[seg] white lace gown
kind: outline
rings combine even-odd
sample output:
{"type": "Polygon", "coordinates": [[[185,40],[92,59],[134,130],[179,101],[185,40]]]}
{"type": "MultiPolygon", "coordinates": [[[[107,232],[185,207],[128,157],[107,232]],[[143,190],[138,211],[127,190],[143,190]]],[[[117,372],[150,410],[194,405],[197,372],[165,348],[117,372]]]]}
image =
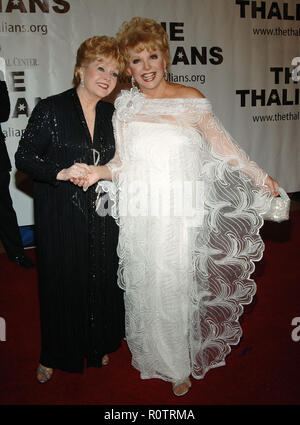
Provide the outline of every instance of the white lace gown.
{"type": "Polygon", "coordinates": [[[242,332],[239,321],[244,305],[250,303],[256,290],[255,282],[249,277],[254,270],[254,262],[261,259],[264,247],[259,231],[263,223],[261,216],[268,208],[271,195],[264,185],[266,175],[237,145],[214,116],[208,99],[147,99],[136,89],[121,92],[115,103],[114,125],[117,148],[116,156],[109,164],[113,177],[113,184],[103,181],[99,185],[115,199],[113,213],[120,227],[118,250],[119,260],[119,286],[125,290],[126,324],[126,339],[132,354],[132,365],[140,371],[142,379],[157,378],[173,382],[180,382],[190,375],[197,379],[203,378],[209,369],[223,365],[232,345],[239,343],[242,332]]]}

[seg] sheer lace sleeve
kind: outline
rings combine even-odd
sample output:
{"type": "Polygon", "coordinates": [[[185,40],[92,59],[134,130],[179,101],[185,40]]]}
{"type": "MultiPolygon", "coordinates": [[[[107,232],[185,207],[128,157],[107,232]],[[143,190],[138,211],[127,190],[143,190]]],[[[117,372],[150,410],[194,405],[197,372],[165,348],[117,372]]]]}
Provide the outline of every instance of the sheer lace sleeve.
{"type": "Polygon", "coordinates": [[[225,358],[231,350],[231,346],[238,343],[242,334],[239,318],[243,312],[243,306],[250,303],[256,291],[256,284],[251,278],[254,268],[254,262],[262,259],[264,244],[259,234],[259,230],[263,224],[262,216],[269,207],[272,196],[268,188],[264,185],[267,174],[254,162],[248,156],[233,139],[213,113],[208,101],[204,100],[196,105],[187,105],[186,113],[179,120],[185,120],[185,124],[196,132],[200,146],[199,154],[205,190],[204,198],[205,212],[203,225],[196,234],[193,245],[194,283],[191,292],[191,349],[194,374],[195,378],[202,378],[209,369],[225,364],[225,358]]]}
{"type": "Polygon", "coordinates": [[[246,208],[251,208],[262,217],[268,210],[272,199],[272,195],[268,187],[265,183],[268,174],[255,163],[232,137],[224,127],[220,121],[213,113],[210,102],[206,99],[185,99],[185,104],[182,114],[176,116],[176,122],[178,126],[190,128],[195,131],[194,139],[200,144],[200,150],[199,157],[202,163],[202,167],[203,173],[201,178],[210,187],[211,207],[214,203],[215,206],[230,203],[238,210],[243,210],[246,208]]]}
{"type": "Polygon", "coordinates": [[[261,187],[267,188],[264,185],[267,174],[255,162],[250,160],[248,156],[233,139],[213,113],[201,113],[195,121],[196,128],[199,132],[209,144],[213,155],[221,160],[226,162],[232,166],[235,170],[239,170],[249,176],[254,183],[261,187]]]}

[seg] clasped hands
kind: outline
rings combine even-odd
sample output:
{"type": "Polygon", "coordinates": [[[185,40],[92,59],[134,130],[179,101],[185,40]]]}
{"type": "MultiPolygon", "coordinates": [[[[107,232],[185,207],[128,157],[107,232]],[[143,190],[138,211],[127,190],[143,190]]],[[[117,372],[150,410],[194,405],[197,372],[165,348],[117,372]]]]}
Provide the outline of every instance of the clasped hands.
{"type": "Polygon", "coordinates": [[[60,171],[57,176],[57,180],[69,181],[78,186],[83,188],[85,192],[89,187],[95,183],[101,178],[100,173],[100,166],[89,165],[82,163],[76,163],[68,168],[60,171]]]}

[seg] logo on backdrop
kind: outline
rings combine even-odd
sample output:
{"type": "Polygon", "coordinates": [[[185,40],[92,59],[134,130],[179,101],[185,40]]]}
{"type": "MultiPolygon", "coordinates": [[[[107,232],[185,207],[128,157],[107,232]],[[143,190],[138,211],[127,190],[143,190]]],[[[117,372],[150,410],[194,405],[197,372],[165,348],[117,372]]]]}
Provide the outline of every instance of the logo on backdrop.
{"type": "Polygon", "coordinates": [[[235,0],[235,4],[239,7],[240,18],[263,19],[272,20],[272,19],[292,21],[300,21],[300,3],[288,2],[281,3],[274,1],[268,1],[240,0],[235,0]]]}
{"type": "MultiPolygon", "coordinates": [[[[185,47],[181,46],[177,46],[171,62],[172,65],[182,64],[185,65],[198,65],[196,64],[206,65],[209,63],[215,65],[220,65],[223,61],[222,48],[217,46],[210,46],[212,47],[205,46],[199,47],[195,46],[185,47]]],[[[170,42],[175,41],[184,41],[184,22],[161,22],[161,24],[169,36],[170,42]]]]}
{"type": "MultiPolygon", "coordinates": [[[[26,87],[25,81],[26,75],[27,70],[23,68],[33,68],[38,66],[38,62],[37,58],[28,58],[15,57],[11,58],[7,58],[5,61],[2,57],[1,59],[0,64],[0,69],[3,73],[8,84],[8,89],[11,94],[16,93],[18,97],[12,104],[14,96],[10,96],[11,98],[11,118],[17,118],[21,116],[29,117],[31,113],[29,106],[25,97],[26,87]],[[10,66],[14,68],[13,72],[9,70],[10,66]],[[20,70],[14,70],[20,67],[20,70]]],[[[37,96],[34,100],[34,107],[41,98],[37,96]]],[[[8,134],[7,132],[6,137],[13,136],[11,135],[19,136],[19,134],[8,134]]]]}
{"type": "MultiPolygon", "coordinates": [[[[11,118],[16,118],[23,117],[26,119],[30,116],[31,112],[26,97],[25,98],[26,86],[25,82],[27,69],[39,66],[37,58],[23,58],[14,56],[13,58],[6,58],[0,57],[0,73],[3,75],[4,79],[7,83],[10,95],[11,111],[11,118]],[[9,70],[10,66],[13,70],[9,70]]],[[[10,126],[2,128],[6,138],[11,137],[21,137],[25,129],[17,129],[10,126]]],[[[36,96],[33,101],[34,105],[35,106],[41,98],[36,96]]]]}
{"type": "Polygon", "coordinates": [[[69,2],[62,0],[9,0],[5,2],[5,0],[0,0],[0,13],[5,14],[9,14],[7,17],[7,21],[0,21],[0,33],[20,33],[22,34],[27,33],[40,35],[44,36],[48,34],[48,25],[44,23],[42,24],[38,24],[30,22],[24,22],[27,14],[46,14],[53,12],[60,14],[63,14],[68,12],[70,8],[69,2]],[[23,23],[12,23],[12,19],[14,16],[23,18],[23,23]]]}
{"type": "Polygon", "coordinates": [[[300,81],[300,57],[296,57],[291,60],[291,67],[270,67],[269,72],[274,85],[286,85],[286,88],[274,88],[270,90],[264,89],[248,89],[236,90],[236,94],[239,98],[241,107],[259,107],[266,106],[266,107],[275,105],[280,106],[295,105],[299,105],[300,95],[300,89],[294,86],[300,81]]]}
{"type": "MultiPolygon", "coordinates": [[[[31,113],[29,106],[25,97],[24,97],[26,90],[25,78],[26,74],[24,70],[19,71],[14,71],[10,72],[11,81],[10,92],[16,92],[19,96],[16,101],[14,107],[12,108],[13,112],[10,118],[17,118],[21,115],[26,115],[24,116],[29,117],[31,113]]],[[[34,98],[34,106],[42,99],[39,97],[34,98]]]]}
{"type": "Polygon", "coordinates": [[[19,13],[17,12],[26,13],[39,13],[37,12],[47,13],[54,12],[59,14],[68,12],[70,8],[70,2],[63,0],[4,0],[0,0],[0,13],[19,13]]]}
{"type": "MultiPolygon", "coordinates": [[[[205,65],[209,64],[216,65],[220,65],[223,61],[222,48],[218,46],[191,46],[186,43],[181,43],[185,41],[184,34],[184,22],[161,22],[162,26],[168,34],[170,42],[171,58],[172,71],[176,69],[174,66],[179,65],[183,66],[198,65],[205,65]]],[[[206,75],[203,73],[192,74],[190,71],[186,74],[176,74],[171,71],[168,75],[168,81],[176,83],[180,83],[205,84],[206,80],[206,75]]],[[[193,68],[198,71],[200,68],[193,68]]]]}

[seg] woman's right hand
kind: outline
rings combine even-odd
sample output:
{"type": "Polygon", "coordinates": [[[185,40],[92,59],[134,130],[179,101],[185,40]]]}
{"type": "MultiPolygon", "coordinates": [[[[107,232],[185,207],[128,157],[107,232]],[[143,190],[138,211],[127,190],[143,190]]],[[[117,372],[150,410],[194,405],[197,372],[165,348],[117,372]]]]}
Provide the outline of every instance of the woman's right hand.
{"type": "Polygon", "coordinates": [[[103,178],[103,166],[96,166],[90,165],[92,166],[88,166],[88,174],[83,177],[73,178],[70,179],[70,181],[78,186],[82,187],[85,192],[90,186],[91,186],[103,178]]]}
{"type": "Polygon", "coordinates": [[[271,192],[273,196],[277,196],[280,194],[277,191],[277,190],[279,187],[279,183],[270,176],[269,175],[266,177],[265,184],[268,188],[270,192],[271,192]]]}

